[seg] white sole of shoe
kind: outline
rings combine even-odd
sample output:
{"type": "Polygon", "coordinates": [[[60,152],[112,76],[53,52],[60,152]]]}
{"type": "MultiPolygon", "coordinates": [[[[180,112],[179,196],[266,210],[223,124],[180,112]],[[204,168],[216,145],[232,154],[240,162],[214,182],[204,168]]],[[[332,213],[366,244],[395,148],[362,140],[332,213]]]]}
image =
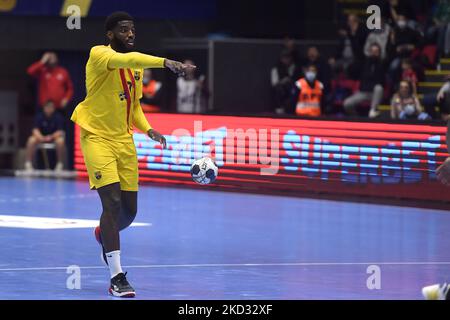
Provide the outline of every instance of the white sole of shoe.
{"type": "Polygon", "coordinates": [[[440,299],[439,294],[440,285],[438,284],[436,285],[428,286],[423,288],[422,290],[422,294],[425,299],[428,300],[438,300],[440,299]]]}
{"type": "Polygon", "coordinates": [[[134,298],[135,296],[135,292],[130,291],[128,292],[119,293],[114,291],[110,288],[109,291],[110,294],[116,297],[127,298],[134,298]]]}

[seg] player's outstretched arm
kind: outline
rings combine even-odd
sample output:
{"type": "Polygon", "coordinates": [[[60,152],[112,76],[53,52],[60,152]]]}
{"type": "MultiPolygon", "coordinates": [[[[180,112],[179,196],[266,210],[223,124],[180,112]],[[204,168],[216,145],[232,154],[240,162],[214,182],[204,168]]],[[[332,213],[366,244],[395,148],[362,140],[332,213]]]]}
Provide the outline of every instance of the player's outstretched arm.
{"type": "MultiPolygon", "coordinates": [[[[442,183],[448,186],[450,186],[450,157],[448,157],[441,166],[439,166],[436,172],[438,180],[442,183]]],[[[450,120],[447,125],[447,133],[446,138],[447,148],[450,154],[450,120]]]]}
{"type": "Polygon", "coordinates": [[[195,66],[188,64],[184,64],[180,62],[167,59],[150,55],[144,54],[137,52],[121,53],[115,52],[109,59],[107,65],[108,69],[131,68],[136,69],[159,68],[163,68],[165,67],[169,69],[173,72],[181,76],[184,75],[187,70],[196,68],[195,66]]]}
{"type": "Polygon", "coordinates": [[[129,68],[137,69],[156,68],[165,68],[164,63],[165,59],[163,58],[136,52],[122,53],[116,52],[112,54],[108,61],[107,67],[110,69],[129,68]]]}

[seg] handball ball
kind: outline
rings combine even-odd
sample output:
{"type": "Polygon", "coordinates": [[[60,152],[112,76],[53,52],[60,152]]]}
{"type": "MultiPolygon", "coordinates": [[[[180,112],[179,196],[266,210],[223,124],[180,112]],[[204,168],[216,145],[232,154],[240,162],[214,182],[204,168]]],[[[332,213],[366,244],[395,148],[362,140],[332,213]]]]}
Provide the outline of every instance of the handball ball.
{"type": "Polygon", "coordinates": [[[208,157],[204,157],[193,162],[190,170],[192,178],[196,183],[204,185],[209,184],[215,181],[218,175],[218,167],[212,159],[208,157]]]}

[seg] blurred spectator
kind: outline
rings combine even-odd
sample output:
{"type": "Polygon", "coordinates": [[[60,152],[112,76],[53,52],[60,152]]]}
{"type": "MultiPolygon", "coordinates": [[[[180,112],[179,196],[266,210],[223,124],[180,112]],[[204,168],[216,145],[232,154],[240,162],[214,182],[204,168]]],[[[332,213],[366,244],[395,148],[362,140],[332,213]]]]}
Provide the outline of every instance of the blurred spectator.
{"type": "Polygon", "coordinates": [[[55,170],[59,171],[63,169],[63,163],[65,147],[64,128],[64,119],[62,115],[55,111],[55,104],[50,100],[43,105],[43,109],[38,112],[35,118],[32,133],[27,142],[26,149],[26,155],[25,170],[30,171],[34,169],[32,163],[36,148],[40,143],[54,143],[56,148],[57,156],[57,162],[55,170]]]}
{"type": "Polygon", "coordinates": [[[407,81],[401,81],[398,92],[393,96],[391,103],[391,118],[405,120],[409,119],[428,120],[430,119],[430,116],[424,112],[419,100],[413,90],[411,83],[407,81]]]}
{"type": "Polygon", "coordinates": [[[312,46],[307,49],[306,56],[302,64],[303,69],[309,67],[307,66],[314,65],[317,69],[317,78],[324,86],[325,91],[329,90],[331,83],[330,84],[331,76],[331,72],[330,68],[328,64],[321,56],[319,51],[317,47],[312,46]]]}
{"type": "Polygon", "coordinates": [[[281,53],[279,62],[271,71],[271,82],[274,104],[274,110],[277,114],[288,113],[293,113],[293,96],[294,82],[299,76],[298,68],[293,59],[291,52],[284,48],[281,53]]]}
{"type": "Polygon", "coordinates": [[[416,14],[411,4],[411,0],[379,0],[375,1],[371,1],[371,5],[372,4],[378,5],[381,9],[382,16],[386,19],[388,23],[395,23],[399,15],[403,15],[410,19],[416,19],[416,14]]]}
{"type": "Polygon", "coordinates": [[[373,30],[368,36],[365,45],[364,52],[367,57],[370,53],[370,47],[373,43],[377,43],[381,49],[381,58],[386,60],[387,56],[387,52],[390,39],[390,35],[392,30],[391,26],[387,23],[386,23],[385,19],[381,19],[381,30],[373,30]]]}
{"type": "Polygon", "coordinates": [[[342,69],[349,72],[352,75],[360,73],[358,69],[360,63],[364,58],[364,47],[367,37],[366,28],[360,21],[359,17],[353,14],[349,14],[347,20],[347,24],[345,28],[339,30],[338,34],[339,36],[339,44],[337,54],[329,61],[332,67],[336,69],[342,69]]]}
{"type": "Polygon", "coordinates": [[[378,114],[377,109],[383,98],[384,92],[384,78],[385,70],[383,62],[381,58],[381,48],[377,43],[371,45],[370,49],[370,53],[365,62],[360,76],[361,82],[359,90],[351,96],[346,99],[343,104],[346,113],[350,115],[355,115],[357,112],[356,108],[363,102],[370,101],[370,106],[369,117],[374,119],[378,114]]]}
{"type": "MultiPolygon", "coordinates": [[[[205,82],[205,76],[201,75],[198,79],[195,76],[195,70],[189,69],[186,73],[184,77],[179,77],[177,80],[177,113],[201,113],[206,111],[206,107],[207,89],[205,82]]],[[[187,64],[194,64],[194,62],[190,60],[185,60],[184,63],[187,64]]]]}
{"type": "Polygon", "coordinates": [[[311,65],[306,67],[304,71],[305,77],[300,79],[296,82],[296,86],[299,91],[297,104],[296,109],[296,115],[302,116],[317,117],[321,115],[321,104],[323,93],[323,85],[317,78],[318,70],[315,65],[311,65]]]}
{"type": "Polygon", "coordinates": [[[436,8],[433,15],[433,18],[436,23],[436,24],[441,26],[450,22],[450,0],[439,0],[436,6],[436,8]]]}
{"type": "Polygon", "coordinates": [[[144,112],[152,113],[161,111],[161,101],[162,83],[152,79],[152,73],[151,69],[145,69],[143,76],[143,95],[141,99],[141,105],[144,112]]]}
{"type": "Polygon", "coordinates": [[[411,59],[405,59],[403,60],[402,61],[402,75],[401,79],[402,81],[406,81],[410,83],[413,89],[413,93],[417,95],[417,90],[418,78],[416,73],[413,68],[411,59]]]}
{"type": "Polygon", "coordinates": [[[330,94],[325,95],[325,102],[324,100],[325,108],[324,113],[329,114],[337,114],[342,115],[343,102],[356,91],[359,86],[359,82],[354,80],[347,78],[343,72],[342,72],[332,79],[331,83],[331,87],[330,94]]]}
{"type": "Polygon", "coordinates": [[[295,42],[292,38],[288,37],[286,37],[284,41],[284,49],[286,49],[291,55],[293,60],[296,65],[299,65],[300,61],[300,59],[298,51],[296,47],[295,42]]]}
{"type": "Polygon", "coordinates": [[[437,5],[433,18],[435,23],[438,30],[438,53],[440,57],[450,57],[450,0],[440,0],[437,5]]]}
{"type": "Polygon", "coordinates": [[[414,30],[408,26],[408,22],[407,18],[403,15],[398,15],[397,22],[396,20],[397,25],[391,34],[391,42],[392,46],[391,50],[392,62],[390,66],[390,77],[395,83],[397,78],[398,80],[397,74],[400,70],[401,64],[401,60],[405,58],[411,58],[413,51],[417,48],[421,46],[422,37],[420,33],[414,30]]]}
{"type": "Polygon", "coordinates": [[[442,86],[437,94],[426,94],[423,99],[423,103],[427,113],[431,115],[435,119],[441,119],[445,121],[450,121],[450,77],[447,77],[444,85],[442,86]],[[439,107],[439,114],[436,113],[435,108],[436,106],[439,107]]]}
{"type": "Polygon", "coordinates": [[[53,52],[47,52],[42,56],[41,60],[34,63],[29,67],[27,71],[29,75],[38,79],[38,89],[39,93],[38,98],[39,107],[41,107],[49,100],[54,100],[55,108],[59,110],[65,108],[72,98],[73,94],[73,85],[68,71],[64,68],[58,65],[58,56],[53,52]]]}

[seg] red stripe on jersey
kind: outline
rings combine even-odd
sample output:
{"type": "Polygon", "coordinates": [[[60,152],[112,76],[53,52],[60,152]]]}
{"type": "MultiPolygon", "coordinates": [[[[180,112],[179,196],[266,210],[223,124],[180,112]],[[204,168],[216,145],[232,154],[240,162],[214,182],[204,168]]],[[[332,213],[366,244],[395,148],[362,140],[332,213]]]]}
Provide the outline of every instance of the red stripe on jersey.
{"type": "Polygon", "coordinates": [[[119,69],[120,75],[121,80],[124,92],[126,97],[127,103],[127,116],[126,120],[127,124],[127,129],[129,133],[129,117],[131,105],[131,96],[126,79],[124,69],[119,69]]]}
{"type": "Polygon", "coordinates": [[[131,71],[131,69],[127,69],[129,77],[130,77],[132,83],[133,95],[133,103],[137,102],[136,101],[136,85],[134,76],[131,71]]]}

